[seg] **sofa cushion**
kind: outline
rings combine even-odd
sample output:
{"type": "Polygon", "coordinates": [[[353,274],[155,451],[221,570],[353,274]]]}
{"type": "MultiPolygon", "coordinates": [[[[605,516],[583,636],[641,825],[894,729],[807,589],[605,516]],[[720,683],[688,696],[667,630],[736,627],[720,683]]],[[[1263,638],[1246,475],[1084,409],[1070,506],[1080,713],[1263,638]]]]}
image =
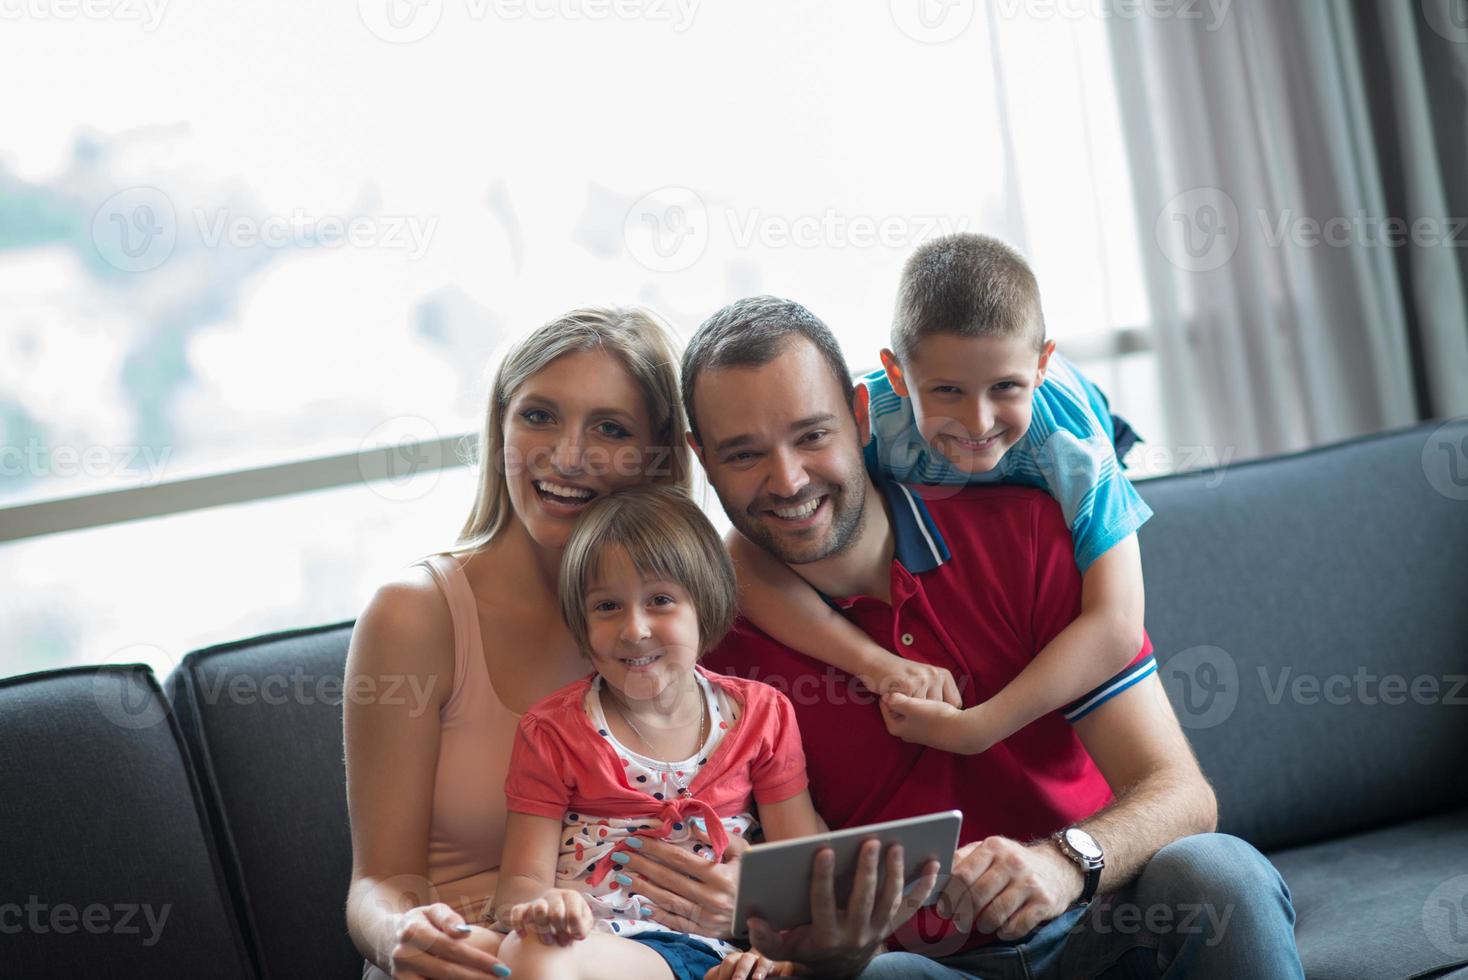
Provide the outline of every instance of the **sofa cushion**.
{"type": "Polygon", "coordinates": [[[236,927],[198,793],[179,733],[152,673],[142,665],[62,669],[0,680],[0,933],[0,974],[21,977],[250,977],[251,971],[242,937],[236,927]]]}
{"type": "Polygon", "coordinates": [[[1418,977],[1468,962],[1468,863],[1461,857],[1468,853],[1468,809],[1269,855],[1291,889],[1297,916],[1296,938],[1307,976],[1313,980],[1381,980],[1418,977]]]}
{"type": "Polygon", "coordinates": [[[1156,515],[1140,532],[1147,592],[1147,625],[1157,650],[1160,675],[1219,798],[1221,828],[1269,850],[1440,812],[1468,803],[1468,684],[1468,484],[1468,476],[1447,466],[1468,441],[1468,421],[1444,428],[1431,424],[1289,456],[1137,484],[1156,515]]]}
{"type": "Polygon", "coordinates": [[[259,955],[262,977],[359,978],[363,961],[347,934],[344,910],[352,866],[343,763],[342,680],[351,624],[345,623],[265,636],[194,652],[169,676],[167,687],[200,770],[211,815],[229,851],[228,876],[241,917],[259,955]]]}

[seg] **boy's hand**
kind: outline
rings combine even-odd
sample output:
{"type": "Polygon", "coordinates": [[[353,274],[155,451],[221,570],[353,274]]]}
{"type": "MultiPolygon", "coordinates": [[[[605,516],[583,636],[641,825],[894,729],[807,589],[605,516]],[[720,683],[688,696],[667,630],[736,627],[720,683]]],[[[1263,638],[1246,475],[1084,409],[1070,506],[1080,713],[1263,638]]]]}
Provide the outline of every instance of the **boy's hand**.
{"type": "Polygon", "coordinates": [[[957,754],[977,754],[985,751],[1007,734],[993,732],[983,705],[960,710],[944,702],[916,699],[901,693],[892,693],[883,697],[880,707],[889,732],[905,741],[922,744],[957,754]]]}
{"type": "Polygon", "coordinates": [[[538,899],[513,906],[506,917],[508,926],[523,939],[529,934],[538,935],[543,943],[566,946],[589,935],[594,922],[594,916],[583,894],[571,889],[551,889],[538,899]]]}
{"type": "Polygon", "coordinates": [[[880,696],[895,692],[904,694],[912,698],[948,704],[957,709],[962,709],[962,700],[952,673],[945,668],[908,660],[881,649],[880,654],[858,678],[871,692],[880,696]]]}
{"type": "Polygon", "coordinates": [[[706,971],[704,980],[760,980],[772,976],[797,976],[795,963],[771,960],[754,951],[730,953],[720,964],[706,971]]]}

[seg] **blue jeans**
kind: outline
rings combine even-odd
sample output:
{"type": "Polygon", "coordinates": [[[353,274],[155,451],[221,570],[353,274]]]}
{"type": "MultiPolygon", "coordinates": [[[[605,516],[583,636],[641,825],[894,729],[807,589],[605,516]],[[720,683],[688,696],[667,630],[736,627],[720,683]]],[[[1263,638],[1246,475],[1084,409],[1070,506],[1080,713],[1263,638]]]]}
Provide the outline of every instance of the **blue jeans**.
{"type": "Polygon", "coordinates": [[[1074,978],[1116,980],[1203,978],[1287,980],[1304,977],[1293,934],[1295,916],[1287,885],[1267,859],[1245,841],[1223,834],[1204,834],[1179,839],[1158,851],[1131,885],[1101,897],[1088,908],[1074,908],[1014,943],[996,942],[966,953],[931,959],[912,953],[887,953],[875,958],[859,976],[859,980],[922,978],[1001,980],[1057,980],[1074,978]]]}

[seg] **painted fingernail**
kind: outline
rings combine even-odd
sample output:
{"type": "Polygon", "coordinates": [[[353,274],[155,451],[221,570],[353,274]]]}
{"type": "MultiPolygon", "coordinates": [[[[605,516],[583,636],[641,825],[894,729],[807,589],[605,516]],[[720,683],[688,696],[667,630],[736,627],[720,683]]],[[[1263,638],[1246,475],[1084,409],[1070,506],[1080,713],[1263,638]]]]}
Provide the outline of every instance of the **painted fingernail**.
{"type": "Polygon", "coordinates": [[[462,934],[468,934],[472,932],[471,926],[461,923],[453,926],[454,930],[462,934]]]}
{"type": "Polygon", "coordinates": [[[624,866],[630,862],[630,857],[626,854],[622,852],[616,852],[611,855],[611,860],[616,863],[624,866]]]}
{"type": "Polygon", "coordinates": [[[704,818],[698,817],[692,817],[691,822],[695,827],[701,831],[707,832],[707,827],[704,818]]]}
{"type": "Polygon", "coordinates": [[[641,839],[635,836],[630,836],[624,841],[628,846],[637,849],[642,848],[643,844],[641,839]]]}
{"type": "Polygon", "coordinates": [[[496,976],[503,977],[509,977],[512,972],[510,968],[502,964],[497,964],[492,967],[490,972],[496,976]]]}
{"type": "Polygon", "coordinates": [[[653,915],[653,911],[650,907],[644,906],[639,911],[639,916],[643,918],[648,918],[653,915]]]}
{"type": "Polygon", "coordinates": [[[615,875],[615,880],[620,884],[627,886],[631,886],[633,882],[632,878],[624,874],[618,873],[620,874],[615,875]]]}

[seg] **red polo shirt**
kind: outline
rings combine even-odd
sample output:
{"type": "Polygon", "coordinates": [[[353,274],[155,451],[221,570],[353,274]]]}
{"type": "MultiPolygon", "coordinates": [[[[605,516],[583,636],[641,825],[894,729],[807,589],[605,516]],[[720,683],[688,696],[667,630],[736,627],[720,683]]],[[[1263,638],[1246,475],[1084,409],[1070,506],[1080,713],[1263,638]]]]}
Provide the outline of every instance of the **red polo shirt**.
{"type": "MultiPolygon", "coordinates": [[[[1024,843],[1091,816],[1113,796],[1070,724],[1156,670],[1149,639],[1131,665],[1083,698],[1036,721],[981,755],[963,756],[905,742],[886,732],[875,698],[847,674],[781,645],[742,618],[728,637],[703,660],[711,670],[767,682],[792,698],[804,744],[811,791],[817,809],[834,829],[958,808],[964,813],[960,844],[998,834],[1024,843]]],[[[1011,681],[1081,610],[1081,583],[1070,534],[1058,503],[1042,491],[1018,487],[929,488],[878,482],[880,496],[867,505],[887,503],[895,538],[890,605],[866,595],[829,601],[878,644],[907,658],[948,668],[959,685],[965,707],[986,701],[1011,681]]],[[[953,926],[927,909],[900,932],[908,947],[929,955],[944,955],[993,941],[990,935],[953,936],[953,926]]]]}

